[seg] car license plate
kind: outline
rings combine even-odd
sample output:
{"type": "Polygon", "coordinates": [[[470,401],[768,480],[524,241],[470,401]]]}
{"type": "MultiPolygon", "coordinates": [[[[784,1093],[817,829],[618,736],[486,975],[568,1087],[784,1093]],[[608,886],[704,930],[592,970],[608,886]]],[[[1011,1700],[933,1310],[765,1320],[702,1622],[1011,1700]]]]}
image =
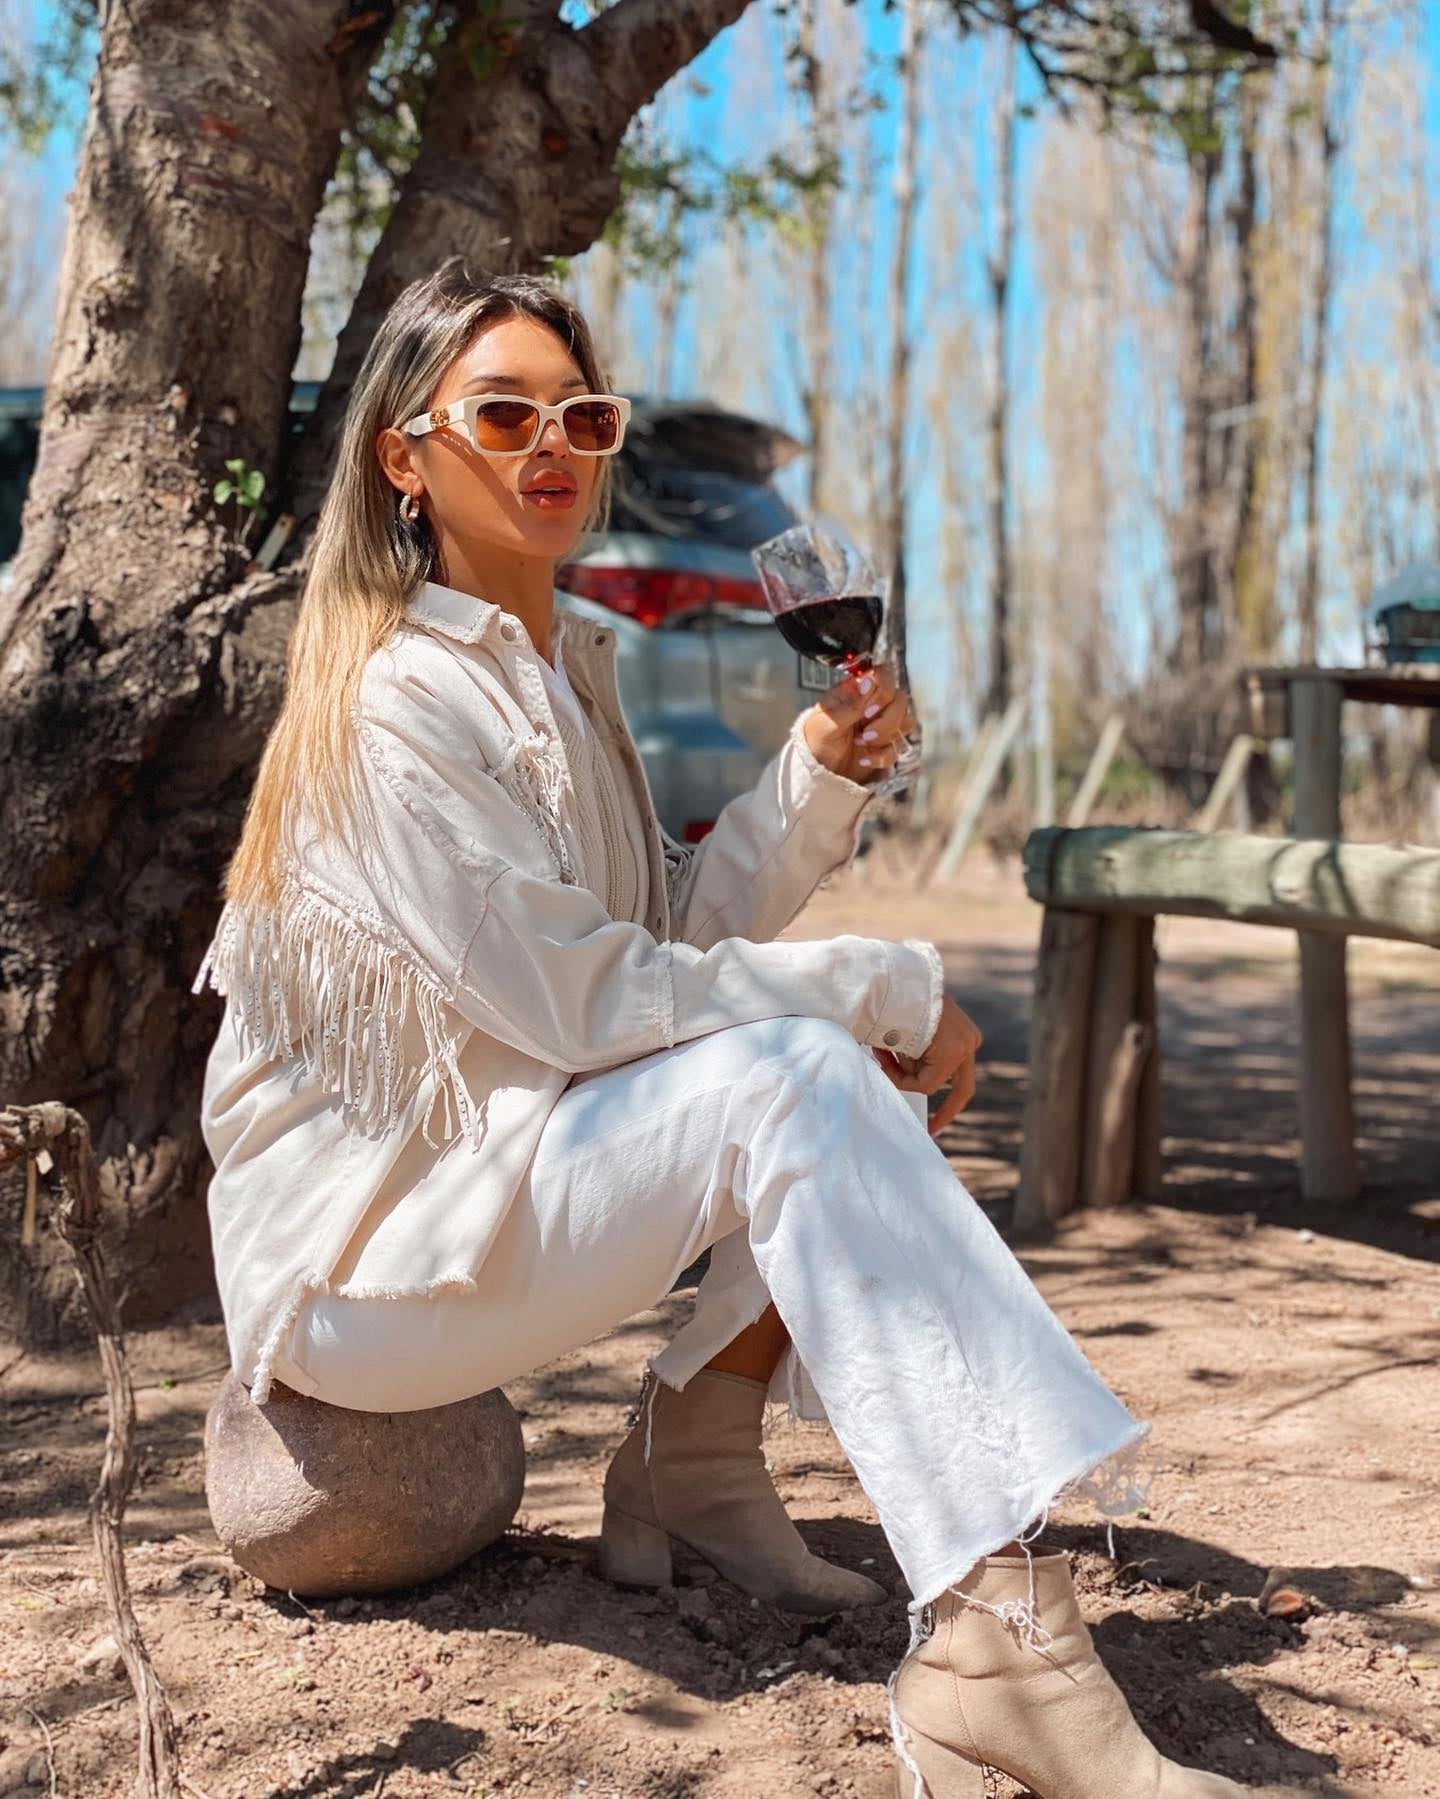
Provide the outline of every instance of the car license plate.
{"type": "Polygon", "coordinates": [[[807,656],[797,653],[798,671],[798,684],[803,689],[825,692],[834,684],[838,670],[807,656]]]}

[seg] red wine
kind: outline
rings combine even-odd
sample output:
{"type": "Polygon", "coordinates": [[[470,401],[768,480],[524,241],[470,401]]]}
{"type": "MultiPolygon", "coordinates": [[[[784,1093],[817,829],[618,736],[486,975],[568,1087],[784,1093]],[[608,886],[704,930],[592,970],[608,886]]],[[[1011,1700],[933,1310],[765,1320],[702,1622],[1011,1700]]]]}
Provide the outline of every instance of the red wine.
{"type": "Polygon", "coordinates": [[[849,658],[868,656],[874,647],[883,618],[882,599],[875,595],[848,595],[807,602],[774,614],[775,623],[787,641],[801,654],[834,666],[843,665],[849,658]]]}

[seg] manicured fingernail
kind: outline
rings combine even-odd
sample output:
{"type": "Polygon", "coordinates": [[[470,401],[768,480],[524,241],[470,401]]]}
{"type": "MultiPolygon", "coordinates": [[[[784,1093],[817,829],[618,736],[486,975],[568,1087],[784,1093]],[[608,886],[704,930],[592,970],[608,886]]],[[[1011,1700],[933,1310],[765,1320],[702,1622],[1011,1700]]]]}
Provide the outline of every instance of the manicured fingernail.
{"type": "Polygon", "coordinates": [[[867,757],[861,757],[858,759],[860,768],[861,767],[867,768],[871,766],[871,760],[867,757]]]}
{"type": "Polygon", "coordinates": [[[875,716],[882,710],[881,704],[877,702],[868,707],[864,712],[863,716],[866,720],[875,716]]]}
{"type": "Polygon", "coordinates": [[[873,677],[869,675],[864,675],[859,682],[859,689],[862,694],[870,692],[874,684],[873,677]]]}
{"type": "Polygon", "coordinates": [[[859,739],[862,742],[868,742],[877,738],[878,733],[874,728],[861,732],[859,739]]]}

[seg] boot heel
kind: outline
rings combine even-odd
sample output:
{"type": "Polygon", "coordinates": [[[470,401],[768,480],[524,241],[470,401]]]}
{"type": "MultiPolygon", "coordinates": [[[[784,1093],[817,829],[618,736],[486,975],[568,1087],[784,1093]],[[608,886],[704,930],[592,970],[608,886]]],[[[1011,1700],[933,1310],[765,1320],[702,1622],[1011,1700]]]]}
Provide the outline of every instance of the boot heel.
{"type": "MultiPolygon", "coordinates": [[[[985,1764],[977,1763],[911,1728],[907,1747],[924,1778],[923,1799],[994,1799],[999,1792],[999,1775],[985,1764]]],[[[895,1799],[921,1799],[914,1775],[897,1758],[895,1766],[895,1799]]]]}
{"type": "Polygon", "coordinates": [[[673,1577],[670,1538],[662,1527],[639,1521],[606,1505],[603,1513],[598,1565],[602,1576],[615,1584],[652,1588],[670,1584],[673,1577]]]}

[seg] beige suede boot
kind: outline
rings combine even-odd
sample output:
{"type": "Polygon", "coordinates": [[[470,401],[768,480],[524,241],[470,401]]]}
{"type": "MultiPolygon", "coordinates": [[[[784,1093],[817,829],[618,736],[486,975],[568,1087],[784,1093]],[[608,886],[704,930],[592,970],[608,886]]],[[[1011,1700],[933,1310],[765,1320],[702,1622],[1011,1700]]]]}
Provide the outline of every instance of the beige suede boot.
{"type": "Polygon", "coordinates": [[[639,1421],[618,1450],[607,1471],[599,1564],[601,1573],[618,1584],[655,1587],[671,1581],[671,1537],[689,1546],[742,1591],[793,1611],[821,1614],[884,1601],[887,1590],[863,1575],[838,1568],[811,1554],[786,1512],[765,1468],[761,1436],[766,1383],[706,1369],[693,1376],[680,1393],[648,1374],[639,1421]]]}
{"type": "Polygon", "coordinates": [[[1033,1556],[1033,1595],[1026,1557],[988,1557],[930,1607],[934,1632],[910,1652],[895,1678],[892,1703],[897,1735],[897,1796],[906,1799],[986,1799],[988,1769],[1023,1782],[1038,1799],[1242,1799],[1246,1790],[1227,1779],[1164,1758],[1141,1730],[1120,1690],[1101,1664],[1077,1605],[1066,1555],[1033,1556]]]}

